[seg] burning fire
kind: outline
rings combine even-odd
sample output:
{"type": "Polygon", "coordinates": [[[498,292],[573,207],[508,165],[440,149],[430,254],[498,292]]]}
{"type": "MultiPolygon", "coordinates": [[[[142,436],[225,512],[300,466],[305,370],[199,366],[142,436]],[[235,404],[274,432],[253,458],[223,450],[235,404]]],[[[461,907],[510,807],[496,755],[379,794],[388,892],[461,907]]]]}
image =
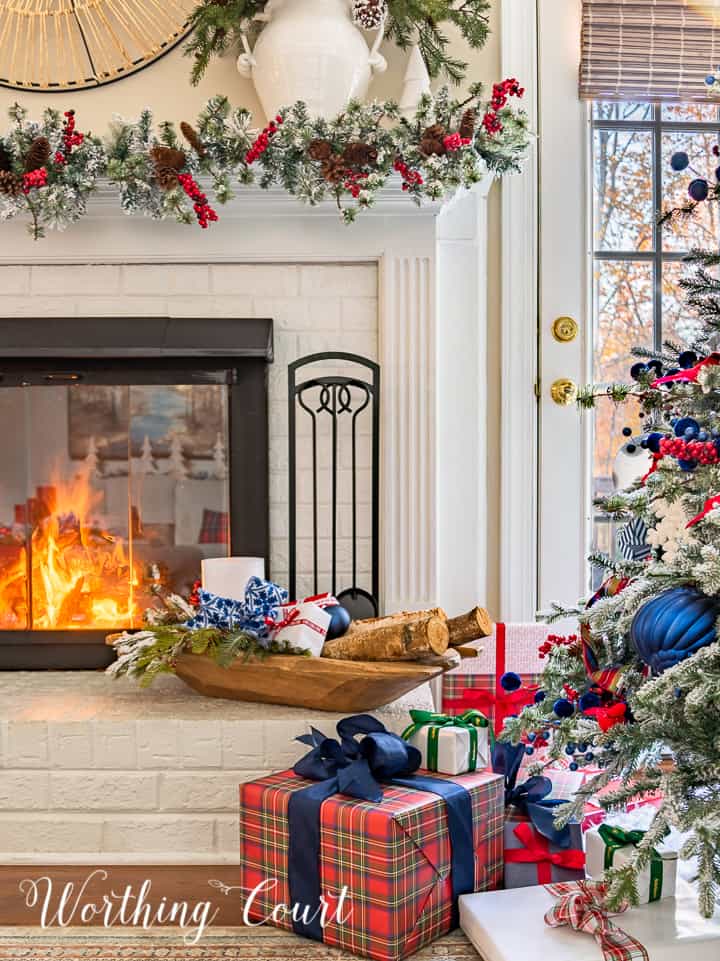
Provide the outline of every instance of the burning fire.
{"type": "Polygon", "coordinates": [[[132,627],[138,614],[134,594],[139,582],[138,573],[121,539],[104,529],[96,521],[102,494],[93,490],[86,476],[80,476],[67,484],[56,480],[51,486],[38,488],[38,497],[30,500],[26,507],[31,528],[29,566],[26,546],[19,546],[14,563],[0,570],[0,626],[40,629],[99,629],[132,627]],[[28,573],[31,581],[31,598],[27,596],[28,573]],[[32,609],[28,618],[28,604],[32,609]]]}

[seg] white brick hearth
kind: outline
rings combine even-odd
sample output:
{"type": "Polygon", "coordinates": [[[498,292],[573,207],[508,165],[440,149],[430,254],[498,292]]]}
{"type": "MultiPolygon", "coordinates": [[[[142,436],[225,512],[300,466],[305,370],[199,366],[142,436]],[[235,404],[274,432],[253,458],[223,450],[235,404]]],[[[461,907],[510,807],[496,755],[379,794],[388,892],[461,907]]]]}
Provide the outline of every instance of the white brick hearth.
{"type": "MultiPolygon", "coordinates": [[[[0,673],[0,863],[147,863],[209,864],[236,863],[238,856],[238,785],[247,779],[291,766],[306,748],[292,740],[312,724],[330,735],[340,715],[282,707],[207,699],[195,693],[174,677],[161,678],[148,690],[125,681],[113,681],[99,673],[0,673]]],[[[408,703],[431,705],[428,688],[389,708],[374,712],[393,731],[406,726],[408,703]]]]}

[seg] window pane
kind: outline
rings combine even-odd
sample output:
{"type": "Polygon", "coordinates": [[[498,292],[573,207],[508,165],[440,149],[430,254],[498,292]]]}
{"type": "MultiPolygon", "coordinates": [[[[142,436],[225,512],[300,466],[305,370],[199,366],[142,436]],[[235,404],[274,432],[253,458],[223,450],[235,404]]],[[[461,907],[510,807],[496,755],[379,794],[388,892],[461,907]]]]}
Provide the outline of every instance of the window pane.
{"type": "Polygon", "coordinates": [[[718,103],[666,104],[662,106],[661,116],[662,122],[715,122],[718,118],[718,103]]]}
{"type": "Polygon", "coordinates": [[[654,221],[652,195],[652,135],[648,131],[596,130],[594,134],[594,155],[595,247],[599,250],[652,250],[654,221]]]}
{"type": "Polygon", "coordinates": [[[594,378],[595,382],[629,381],[629,368],[634,361],[630,349],[637,346],[653,347],[653,264],[637,261],[596,261],[594,283],[594,313],[595,329],[594,378]]]}
{"type": "MultiPolygon", "coordinates": [[[[718,141],[717,133],[692,133],[679,131],[674,133],[664,133],[662,139],[662,153],[661,172],[663,184],[663,208],[682,206],[688,199],[688,186],[694,174],[687,170],[676,172],[670,167],[670,159],[675,152],[682,151],[688,154],[691,166],[703,177],[714,178],[714,160],[711,151],[718,141]]],[[[663,249],[670,251],[685,251],[697,246],[716,246],[720,237],[718,226],[718,211],[716,203],[700,204],[695,215],[689,219],[679,219],[663,230],[663,249]]]]}
{"type": "MultiPolygon", "coordinates": [[[[642,431],[642,421],[639,417],[639,406],[634,400],[622,405],[615,404],[608,398],[602,398],[597,401],[594,417],[594,436],[592,498],[609,494],[616,489],[626,487],[645,474],[649,468],[651,461],[649,454],[635,442],[642,431]],[[623,436],[622,431],[626,427],[632,430],[631,438],[623,436]]],[[[625,521],[616,522],[601,514],[593,516],[592,550],[607,553],[612,557],[617,555],[616,540],[617,534],[625,521]]]]}
{"type": "Polygon", "coordinates": [[[593,106],[593,120],[598,121],[615,121],[619,120],[640,122],[653,120],[653,105],[648,103],[616,102],[606,102],[594,101],[593,106]]]}
{"type": "Polygon", "coordinates": [[[701,332],[702,326],[695,312],[687,307],[685,292],[679,286],[680,279],[693,271],[683,263],[671,262],[663,264],[663,283],[662,287],[663,303],[663,338],[685,345],[691,344],[701,332]]]}

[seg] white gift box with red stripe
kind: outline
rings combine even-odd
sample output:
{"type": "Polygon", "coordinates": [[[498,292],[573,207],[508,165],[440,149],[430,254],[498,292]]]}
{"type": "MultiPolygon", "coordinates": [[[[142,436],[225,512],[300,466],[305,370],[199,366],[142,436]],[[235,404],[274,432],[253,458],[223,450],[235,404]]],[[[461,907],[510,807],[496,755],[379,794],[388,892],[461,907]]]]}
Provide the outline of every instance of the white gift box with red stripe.
{"type": "Polygon", "coordinates": [[[279,608],[269,632],[271,640],[281,643],[286,643],[297,649],[309,651],[312,656],[321,656],[331,619],[331,614],[324,608],[338,602],[331,595],[327,594],[314,599],[309,599],[284,605],[279,608]]]}

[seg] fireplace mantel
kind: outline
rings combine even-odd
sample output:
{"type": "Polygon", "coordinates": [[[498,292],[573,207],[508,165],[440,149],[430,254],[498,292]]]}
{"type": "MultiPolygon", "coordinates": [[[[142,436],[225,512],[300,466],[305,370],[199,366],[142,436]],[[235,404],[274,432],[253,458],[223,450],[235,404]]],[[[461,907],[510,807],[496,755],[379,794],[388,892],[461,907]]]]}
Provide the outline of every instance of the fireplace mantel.
{"type": "Polygon", "coordinates": [[[372,209],[359,215],[355,225],[344,225],[333,202],[308,208],[281,191],[241,188],[237,198],[220,211],[221,220],[207,231],[125,215],[110,191],[102,190],[90,200],[88,215],[62,235],[50,231],[46,239],[33,243],[22,223],[2,224],[3,242],[0,265],[199,264],[287,264],[376,263],[379,267],[379,358],[383,374],[383,402],[381,414],[381,604],[386,610],[442,605],[455,614],[486,598],[486,275],[487,247],[486,199],[493,178],[489,177],[469,191],[460,191],[444,201],[416,208],[395,182],[387,186],[372,209]]]}

